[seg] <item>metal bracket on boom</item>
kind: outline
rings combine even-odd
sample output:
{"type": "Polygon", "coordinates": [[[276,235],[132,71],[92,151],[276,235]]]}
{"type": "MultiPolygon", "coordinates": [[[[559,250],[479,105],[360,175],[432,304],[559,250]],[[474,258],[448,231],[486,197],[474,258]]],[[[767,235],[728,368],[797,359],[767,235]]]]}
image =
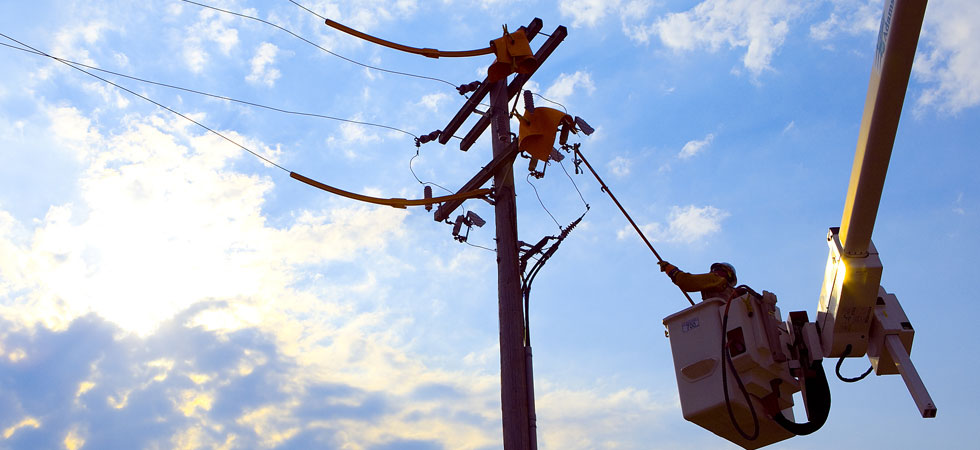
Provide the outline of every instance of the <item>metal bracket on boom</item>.
{"type": "Polygon", "coordinates": [[[883,286],[879,288],[871,329],[867,354],[877,375],[900,373],[920,413],[923,418],[935,418],[937,409],[910,358],[914,329],[895,295],[886,292],[883,286]]]}

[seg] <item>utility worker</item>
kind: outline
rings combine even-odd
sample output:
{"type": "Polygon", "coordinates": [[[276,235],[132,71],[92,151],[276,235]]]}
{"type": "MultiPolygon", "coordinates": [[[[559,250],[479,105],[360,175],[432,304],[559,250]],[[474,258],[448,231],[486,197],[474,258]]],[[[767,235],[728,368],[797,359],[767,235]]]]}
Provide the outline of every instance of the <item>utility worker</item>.
{"type": "Polygon", "coordinates": [[[736,293],[735,288],[737,281],[735,269],[731,264],[724,262],[717,262],[711,265],[708,273],[700,274],[691,274],[680,270],[675,266],[666,261],[659,261],[660,270],[668,275],[673,282],[685,292],[692,292],[701,291],[702,301],[711,298],[721,298],[727,300],[733,297],[736,293]]]}

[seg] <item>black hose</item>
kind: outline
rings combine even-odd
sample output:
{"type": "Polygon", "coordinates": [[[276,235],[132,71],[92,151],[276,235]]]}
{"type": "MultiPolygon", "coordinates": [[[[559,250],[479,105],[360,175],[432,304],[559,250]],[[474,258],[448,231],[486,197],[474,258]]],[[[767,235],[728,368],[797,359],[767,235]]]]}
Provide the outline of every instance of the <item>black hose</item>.
{"type": "Polygon", "coordinates": [[[840,370],[843,362],[846,357],[850,355],[852,348],[851,344],[847,344],[844,351],[837,362],[835,371],[836,375],[840,380],[844,382],[851,383],[863,380],[866,377],[872,372],[873,366],[868,368],[864,373],[857,377],[847,378],[842,376],[840,370]]]}
{"type": "Polygon", "coordinates": [[[822,366],[822,359],[811,363],[810,370],[814,375],[805,377],[805,387],[808,415],[808,423],[796,423],[789,420],[779,411],[772,417],[775,422],[788,431],[796,435],[808,435],[822,427],[825,423],[829,414],[831,403],[830,391],[826,376],[822,366]]]}
{"type": "Polygon", "coordinates": [[[728,368],[731,370],[741,392],[750,410],[752,417],[754,429],[751,435],[745,432],[738,423],[734,415],[729,394],[727,380],[727,371],[723,365],[722,369],[722,381],[727,411],[730,419],[737,432],[746,440],[752,441],[758,438],[760,430],[760,423],[753,404],[745,387],[733,364],[729,350],[726,344],[727,332],[727,326],[730,306],[733,300],[730,297],[727,302],[723,317],[722,336],[722,356],[723,360],[727,361],[728,368]]]}

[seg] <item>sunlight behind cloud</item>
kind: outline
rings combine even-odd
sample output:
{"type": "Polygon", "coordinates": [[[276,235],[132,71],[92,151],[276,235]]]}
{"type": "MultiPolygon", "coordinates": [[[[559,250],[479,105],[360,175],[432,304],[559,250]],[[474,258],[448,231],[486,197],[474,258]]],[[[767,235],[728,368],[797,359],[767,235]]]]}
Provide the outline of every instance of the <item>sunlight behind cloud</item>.
{"type": "Polygon", "coordinates": [[[40,422],[36,419],[32,417],[27,417],[22,420],[16,424],[9,427],[4,430],[3,435],[4,439],[8,439],[16,433],[18,429],[26,427],[31,427],[35,429],[39,428],[41,426],[40,422]]]}
{"type": "MultiPolygon", "coordinates": [[[[181,127],[156,119],[133,121],[126,133],[103,137],[69,109],[53,109],[50,119],[65,143],[75,146],[79,157],[92,162],[79,184],[84,204],[52,206],[28,242],[6,241],[12,237],[3,236],[4,244],[14,251],[3,256],[0,266],[12,269],[6,283],[17,282],[7,289],[38,287],[27,304],[41,320],[63,322],[92,310],[130,330],[147,334],[162,320],[204,298],[240,298],[247,304],[259,298],[276,298],[292,281],[294,266],[345,257],[364,246],[378,246],[398,226],[400,214],[389,209],[336,209],[329,212],[302,211],[289,228],[268,228],[260,211],[266,194],[272,187],[268,179],[236,173],[226,168],[230,161],[242,156],[240,150],[207,136],[191,136],[181,127]]],[[[235,321],[215,316],[199,318],[210,325],[238,326],[255,318],[257,313],[236,307],[235,321]]]]}
{"type": "MultiPolygon", "coordinates": [[[[462,243],[452,240],[451,224],[432,222],[432,211],[371,206],[336,197],[289,178],[290,169],[358,193],[418,199],[425,184],[454,193],[493,158],[490,129],[465,153],[456,139],[416,150],[399,131],[278,112],[106,74],[108,78],[186,114],[287,169],[261,161],[233,144],[136,97],[41,56],[4,47],[0,87],[0,265],[0,448],[21,449],[470,449],[503,448],[494,199],[466,201],[453,215],[477,212],[489,222],[462,243]]],[[[561,102],[598,131],[574,137],[602,177],[670,260],[695,268],[723,253],[743,256],[744,279],[763,272],[783,299],[807,298],[813,265],[778,263],[824,238],[807,230],[838,208],[841,184],[813,172],[854,149],[846,111],[859,112],[873,45],[881,0],[697,0],[685,2],[568,0],[560,2],[371,0],[297,2],[332,20],[401,44],[455,50],[485,47],[506,22],[511,32],[538,16],[545,22],[531,47],[568,35],[526,85],[537,106],[561,109],[540,96],[561,102]]],[[[62,51],[120,73],[279,108],[364,121],[420,133],[443,128],[466,100],[452,85],[483,79],[492,57],[431,59],[382,47],[326,26],[323,19],[289,2],[220,1],[214,6],[268,20],[354,61],[392,70],[381,72],[342,59],[273,26],[190,3],[54,2],[12,2],[9,34],[41,48],[62,51]]],[[[530,187],[522,158],[513,165],[522,250],[591,208],[538,278],[527,314],[534,333],[538,441],[542,449],[714,448],[725,442],[683,420],[660,318],[675,308],[657,299],[679,294],[665,277],[652,275],[650,255],[589,170],[569,157],[530,187]]],[[[934,229],[920,239],[926,258],[958,263],[977,218],[972,168],[976,108],[945,109],[969,85],[970,34],[944,8],[970,13],[960,0],[930,3],[909,100],[921,100],[923,117],[902,117],[902,143],[931,143],[937,150],[896,163],[889,179],[900,191],[915,191],[884,221],[878,239],[887,247],[889,230],[934,229]]],[[[909,433],[851,433],[840,425],[851,416],[883,415],[882,423],[903,425],[904,417],[858,393],[836,397],[840,404],[825,433],[807,438],[821,446],[845,435],[856,446],[960,447],[947,421],[909,433]]],[[[900,273],[928,275],[899,255],[890,264],[891,285],[915,299],[922,284],[900,273]]],[[[473,113],[453,135],[462,137],[481,117],[473,113]]]]}

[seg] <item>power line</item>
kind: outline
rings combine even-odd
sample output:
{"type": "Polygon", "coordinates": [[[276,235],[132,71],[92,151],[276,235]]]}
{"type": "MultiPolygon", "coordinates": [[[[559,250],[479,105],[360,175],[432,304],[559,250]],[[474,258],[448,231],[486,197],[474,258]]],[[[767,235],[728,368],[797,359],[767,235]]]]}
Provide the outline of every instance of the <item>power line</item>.
{"type": "Polygon", "coordinates": [[[40,52],[18,47],[3,43],[0,43],[0,45],[25,52],[47,57],[101,72],[145,83],[219,99],[274,111],[287,114],[320,118],[356,124],[377,127],[399,132],[417,138],[417,136],[412,133],[396,127],[375,123],[342,118],[338,117],[314,113],[288,110],[229,97],[164,83],[141,78],[93,66],[63,58],[45,54],[40,52]]]}
{"type": "MultiPolygon", "coordinates": [[[[366,64],[341,55],[327,49],[277,24],[249,15],[219,8],[189,0],[181,0],[181,1],[217,11],[260,22],[272,26],[285,32],[329,54],[354,64],[370,69],[393,74],[435,81],[447,84],[456,89],[456,85],[443,79],[386,69],[366,64]]],[[[293,3],[314,14],[319,15],[302,6],[294,2],[293,3]]]]}
{"type": "Polygon", "coordinates": [[[562,169],[570,181],[586,207],[587,210],[590,209],[590,205],[584,198],[581,191],[574,180],[568,172],[564,166],[562,161],[558,161],[562,169]]]}
{"type": "Polygon", "coordinates": [[[417,150],[415,155],[410,159],[409,164],[409,168],[411,172],[415,178],[420,184],[425,185],[430,185],[435,186],[451,194],[454,192],[436,183],[432,182],[427,182],[429,181],[424,182],[418,177],[414,170],[412,165],[414,161],[420,154],[419,150],[417,150]]]}
{"type": "MultiPolygon", "coordinates": [[[[460,199],[481,197],[490,193],[490,189],[478,189],[462,193],[427,199],[410,200],[399,198],[391,198],[387,199],[362,195],[336,188],[317,181],[291,171],[219,132],[167,106],[116,83],[99,76],[80,67],[41,51],[5,34],[0,32],[0,36],[33,51],[33,52],[50,58],[153,104],[170,112],[216,135],[267,163],[289,173],[290,177],[309,185],[334,194],[362,202],[385,205],[399,208],[426,205],[460,199]]],[[[11,48],[17,48],[12,46],[3,44],[11,48]]]]}
{"type": "Polygon", "coordinates": [[[546,213],[550,216],[557,226],[561,229],[561,225],[554,216],[548,209],[544,204],[535,186],[530,180],[531,175],[530,172],[526,178],[527,183],[531,186],[540,204],[546,213]]]}
{"type": "MultiPolygon", "coordinates": [[[[216,135],[262,160],[269,164],[287,172],[292,172],[254,151],[233,140],[221,133],[175,110],[134,91],[88,71],[67,61],[48,54],[30,46],[5,34],[0,33],[1,36],[22,46],[33,51],[35,53],[48,57],[79,71],[138,97],[185,119],[216,135]]],[[[9,45],[7,47],[17,48],[9,45]]]]}
{"type": "Polygon", "coordinates": [[[562,108],[567,115],[568,111],[566,107],[562,104],[558,102],[549,99],[537,93],[532,94],[546,101],[556,105],[562,108]]]}
{"type": "Polygon", "coordinates": [[[490,251],[496,253],[496,252],[498,250],[487,247],[475,244],[473,244],[467,241],[463,241],[468,245],[478,248],[490,251]]]}

